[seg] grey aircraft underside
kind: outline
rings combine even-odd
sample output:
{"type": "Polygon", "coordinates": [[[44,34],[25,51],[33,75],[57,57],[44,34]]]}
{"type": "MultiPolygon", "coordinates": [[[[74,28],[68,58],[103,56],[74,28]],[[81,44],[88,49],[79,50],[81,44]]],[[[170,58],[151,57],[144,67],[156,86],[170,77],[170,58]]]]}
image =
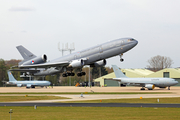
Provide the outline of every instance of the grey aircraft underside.
{"type": "Polygon", "coordinates": [[[49,62],[45,62],[47,61],[47,56],[44,54],[40,56],[36,56],[32,53],[22,46],[17,46],[18,51],[19,51],[24,59],[23,61],[19,63],[18,68],[21,68],[19,69],[11,69],[15,71],[20,71],[32,73],[35,76],[39,76],[50,75],[58,73],[63,73],[63,77],[72,76],[76,75],[72,72],[76,67],[81,72],[77,73],[77,76],[81,76],[87,74],[84,72],[82,72],[82,67],[86,65],[90,65],[90,67],[98,67],[105,66],[106,64],[106,59],[110,58],[111,57],[119,55],[120,59],[121,63],[124,59],[122,59],[122,55],[126,52],[134,47],[138,44],[138,41],[132,38],[120,38],[122,39],[113,40],[87,49],[77,52],[64,56],[58,58],[49,62]],[[47,69],[43,71],[39,70],[39,68],[43,68],[47,69]]]}
{"type": "Polygon", "coordinates": [[[25,87],[28,88],[35,88],[35,86],[39,86],[43,87],[46,86],[46,87],[52,84],[50,83],[52,82],[47,81],[43,81],[41,80],[42,81],[38,80],[40,81],[36,80],[28,81],[30,80],[18,81],[16,80],[10,71],[8,71],[9,82],[5,83],[8,84],[13,85],[17,85],[17,87],[27,86],[25,87]]]}
{"type": "Polygon", "coordinates": [[[123,87],[125,85],[135,86],[142,87],[141,90],[145,90],[146,87],[148,90],[152,90],[156,87],[163,88],[169,87],[168,88],[170,91],[170,86],[173,86],[179,83],[177,82],[179,81],[175,81],[175,79],[169,78],[129,78],[123,74],[121,70],[115,65],[112,65],[114,72],[116,76],[117,77],[112,79],[112,80],[119,81],[123,87]]]}

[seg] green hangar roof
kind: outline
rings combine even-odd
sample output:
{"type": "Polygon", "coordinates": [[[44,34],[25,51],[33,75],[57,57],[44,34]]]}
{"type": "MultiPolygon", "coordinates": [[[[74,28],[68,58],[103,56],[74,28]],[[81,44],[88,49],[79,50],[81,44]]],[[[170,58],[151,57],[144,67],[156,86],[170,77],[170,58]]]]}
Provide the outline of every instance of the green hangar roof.
{"type": "Polygon", "coordinates": [[[180,78],[180,69],[178,68],[168,68],[161,70],[154,73],[146,76],[146,77],[150,78],[151,77],[163,77],[176,78],[180,78]]]}
{"type": "Polygon", "coordinates": [[[138,77],[136,78],[140,77],[144,77],[150,74],[154,73],[155,72],[145,69],[121,69],[122,72],[125,73],[126,76],[129,77],[138,77]]]}

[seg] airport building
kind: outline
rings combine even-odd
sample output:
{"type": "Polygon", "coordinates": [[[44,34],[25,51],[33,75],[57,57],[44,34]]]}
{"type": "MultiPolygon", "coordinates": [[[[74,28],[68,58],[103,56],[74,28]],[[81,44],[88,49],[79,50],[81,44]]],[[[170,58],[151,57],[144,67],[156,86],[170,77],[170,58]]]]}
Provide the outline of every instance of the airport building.
{"type": "MultiPolygon", "coordinates": [[[[161,78],[165,77],[172,78],[178,81],[179,83],[175,86],[180,86],[180,68],[168,68],[155,72],[145,69],[121,69],[121,70],[127,77],[132,78],[155,78],[159,77],[161,78]]],[[[98,78],[93,81],[95,82],[99,82],[101,87],[104,86],[120,86],[120,82],[111,80],[109,79],[116,78],[115,74],[113,73],[115,72],[113,72],[109,74],[98,78]]]]}

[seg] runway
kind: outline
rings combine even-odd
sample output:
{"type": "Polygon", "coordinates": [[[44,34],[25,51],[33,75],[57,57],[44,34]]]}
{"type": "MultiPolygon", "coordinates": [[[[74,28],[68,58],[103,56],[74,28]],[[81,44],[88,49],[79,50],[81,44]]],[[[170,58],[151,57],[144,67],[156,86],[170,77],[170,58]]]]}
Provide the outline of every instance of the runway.
{"type": "Polygon", "coordinates": [[[0,93],[2,93],[0,96],[22,96],[26,95],[26,92],[35,93],[40,93],[38,94],[34,94],[35,96],[40,95],[46,95],[46,94],[40,94],[46,92],[48,96],[49,95],[53,96],[66,97],[71,99],[65,99],[47,100],[43,100],[23,101],[19,101],[11,102],[7,103],[3,102],[0,103],[0,106],[35,106],[33,105],[42,106],[48,106],[69,107],[156,107],[171,107],[180,108],[180,104],[156,104],[136,103],[58,103],[56,102],[71,101],[76,101],[93,100],[114,99],[122,99],[127,98],[125,99],[136,98],[141,98],[139,97],[146,98],[166,98],[171,97],[169,98],[176,97],[180,97],[180,87],[171,87],[171,90],[157,88],[152,91],[144,90],[146,91],[140,91],[138,87],[93,87],[89,88],[79,87],[56,87],[45,89],[46,88],[40,89],[41,88],[34,89],[30,89],[14,87],[0,87],[0,93]],[[96,95],[90,94],[84,94],[82,98],[80,94],[76,95],[70,94],[51,94],[52,91],[52,93],[57,92],[83,92],[81,93],[90,92],[141,92],[139,93],[148,92],[169,92],[165,94],[94,94],[96,95]],[[17,93],[25,93],[23,94],[13,94],[14,92],[17,93]],[[4,93],[11,93],[9,94],[3,94],[4,93]]]}
{"type": "Polygon", "coordinates": [[[38,106],[53,107],[150,107],[159,108],[157,107],[166,108],[180,108],[180,104],[154,104],[138,103],[0,103],[0,106],[30,106],[34,107],[36,105],[38,109],[38,106]]]}

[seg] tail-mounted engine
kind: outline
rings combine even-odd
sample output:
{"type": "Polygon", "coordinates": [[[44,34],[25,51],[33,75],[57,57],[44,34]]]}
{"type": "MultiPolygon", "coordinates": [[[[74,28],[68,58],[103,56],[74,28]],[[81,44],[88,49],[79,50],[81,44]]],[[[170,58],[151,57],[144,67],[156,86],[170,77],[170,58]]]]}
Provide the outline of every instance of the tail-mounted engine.
{"type": "Polygon", "coordinates": [[[23,63],[23,65],[29,65],[36,64],[45,63],[47,61],[47,57],[44,53],[43,55],[36,57],[23,63]]]}

